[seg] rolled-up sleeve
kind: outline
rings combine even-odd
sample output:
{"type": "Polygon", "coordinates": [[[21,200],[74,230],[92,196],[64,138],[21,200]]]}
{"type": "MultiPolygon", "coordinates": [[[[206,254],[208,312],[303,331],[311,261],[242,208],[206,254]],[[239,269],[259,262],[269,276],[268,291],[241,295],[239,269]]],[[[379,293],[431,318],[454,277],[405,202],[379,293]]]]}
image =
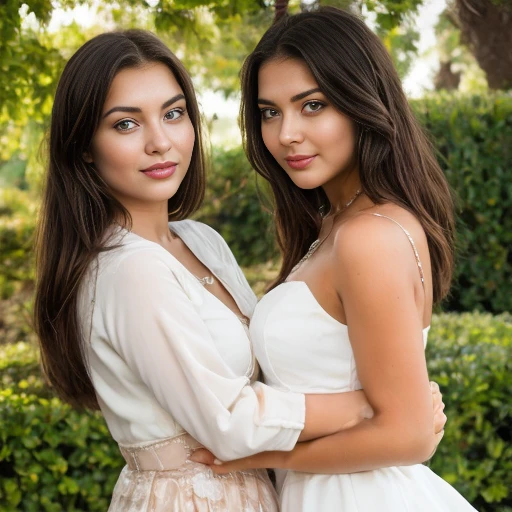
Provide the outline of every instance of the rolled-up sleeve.
{"type": "Polygon", "coordinates": [[[247,377],[237,376],[222,359],[205,324],[163,255],[154,250],[145,250],[129,255],[103,278],[101,297],[102,308],[105,312],[105,328],[113,347],[131,369],[152,392],[162,407],[169,412],[185,430],[222,460],[230,460],[269,450],[292,450],[304,425],[305,413],[305,398],[303,394],[276,390],[258,382],[251,385],[247,377]]]}

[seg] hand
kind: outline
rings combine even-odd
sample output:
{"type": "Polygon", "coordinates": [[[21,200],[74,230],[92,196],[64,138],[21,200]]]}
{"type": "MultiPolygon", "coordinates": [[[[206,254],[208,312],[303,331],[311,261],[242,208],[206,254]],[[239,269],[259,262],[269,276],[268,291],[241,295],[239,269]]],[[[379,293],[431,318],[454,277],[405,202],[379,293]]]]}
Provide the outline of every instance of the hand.
{"type": "Polygon", "coordinates": [[[264,452],[236,460],[224,462],[220,461],[207,449],[202,448],[195,451],[190,457],[191,461],[208,465],[214,473],[220,475],[229,473],[235,471],[250,469],[255,469],[271,467],[282,467],[282,463],[287,452],[273,451],[275,452],[264,452]]]}
{"type": "Polygon", "coordinates": [[[438,446],[441,441],[444,434],[444,427],[446,423],[447,418],[443,411],[444,411],[445,405],[442,400],[442,395],[439,387],[436,382],[430,382],[430,386],[432,394],[433,405],[434,411],[434,427],[435,441],[436,445],[433,452],[429,458],[433,456],[438,446]]]}
{"type": "Polygon", "coordinates": [[[432,394],[433,405],[434,411],[434,433],[439,434],[442,432],[447,421],[447,418],[443,411],[444,411],[445,405],[443,402],[442,397],[438,383],[432,381],[430,383],[430,387],[432,394]]]}

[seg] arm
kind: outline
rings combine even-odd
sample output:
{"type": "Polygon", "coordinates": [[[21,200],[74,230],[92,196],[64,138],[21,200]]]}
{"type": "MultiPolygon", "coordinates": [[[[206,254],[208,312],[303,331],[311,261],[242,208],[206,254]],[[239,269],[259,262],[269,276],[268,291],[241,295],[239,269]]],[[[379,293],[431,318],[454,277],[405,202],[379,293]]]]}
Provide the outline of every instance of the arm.
{"type": "Polygon", "coordinates": [[[433,430],[433,412],[422,335],[422,319],[417,307],[416,290],[420,290],[419,296],[423,297],[417,266],[407,239],[399,228],[370,216],[361,216],[345,224],[339,232],[334,247],[334,256],[338,270],[336,287],[344,307],[359,378],[375,414],[372,418],[352,428],[329,437],[306,443],[285,462],[289,468],[326,473],[350,473],[391,466],[414,464],[428,459],[435,449],[436,439],[433,430]]]}
{"type": "Polygon", "coordinates": [[[339,269],[336,286],[345,309],[350,336],[360,380],[375,414],[372,418],[338,434],[299,444],[291,453],[267,454],[267,460],[250,460],[250,467],[270,462],[272,466],[309,472],[330,473],[349,473],[391,466],[422,462],[431,456],[438,441],[432,429],[434,417],[424,354],[421,319],[416,305],[415,288],[419,283],[416,266],[406,239],[401,232],[370,217],[360,217],[346,224],[335,245],[335,259],[339,269]]]}

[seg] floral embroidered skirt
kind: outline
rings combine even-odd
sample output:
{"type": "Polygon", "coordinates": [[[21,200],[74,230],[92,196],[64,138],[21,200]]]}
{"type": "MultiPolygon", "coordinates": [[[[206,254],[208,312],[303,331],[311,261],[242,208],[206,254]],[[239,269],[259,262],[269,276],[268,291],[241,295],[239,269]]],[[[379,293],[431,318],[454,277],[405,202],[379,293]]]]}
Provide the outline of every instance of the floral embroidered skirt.
{"type": "Polygon", "coordinates": [[[188,456],[198,445],[186,434],[166,441],[135,448],[119,447],[128,464],[121,473],[115,487],[108,512],[278,512],[279,508],[277,495],[265,470],[252,470],[235,472],[217,477],[207,466],[189,461],[188,456]]]}

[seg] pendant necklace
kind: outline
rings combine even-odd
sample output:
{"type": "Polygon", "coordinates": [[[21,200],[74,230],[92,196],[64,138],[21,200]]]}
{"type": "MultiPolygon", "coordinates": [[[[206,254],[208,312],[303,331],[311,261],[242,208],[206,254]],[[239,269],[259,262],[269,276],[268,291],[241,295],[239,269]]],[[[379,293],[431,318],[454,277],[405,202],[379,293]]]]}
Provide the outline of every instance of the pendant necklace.
{"type": "MultiPolygon", "coordinates": [[[[313,242],[306,253],[295,266],[291,270],[290,274],[294,273],[302,264],[312,256],[329,236],[332,230],[321,240],[317,239],[313,242]]],[[[341,213],[351,206],[351,205],[359,196],[362,192],[362,188],[359,188],[352,197],[341,209],[336,212],[337,215],[341,213]]],[[[326,216],[330,214],[328,213],[326,216]]]]}
{"type": "Polygon", "coordinates": [[[199,283],[204,286],[209,285],[213,285],[215,281],[213,276],[206,276],[202,278],[195,276],[199,283]]]}

